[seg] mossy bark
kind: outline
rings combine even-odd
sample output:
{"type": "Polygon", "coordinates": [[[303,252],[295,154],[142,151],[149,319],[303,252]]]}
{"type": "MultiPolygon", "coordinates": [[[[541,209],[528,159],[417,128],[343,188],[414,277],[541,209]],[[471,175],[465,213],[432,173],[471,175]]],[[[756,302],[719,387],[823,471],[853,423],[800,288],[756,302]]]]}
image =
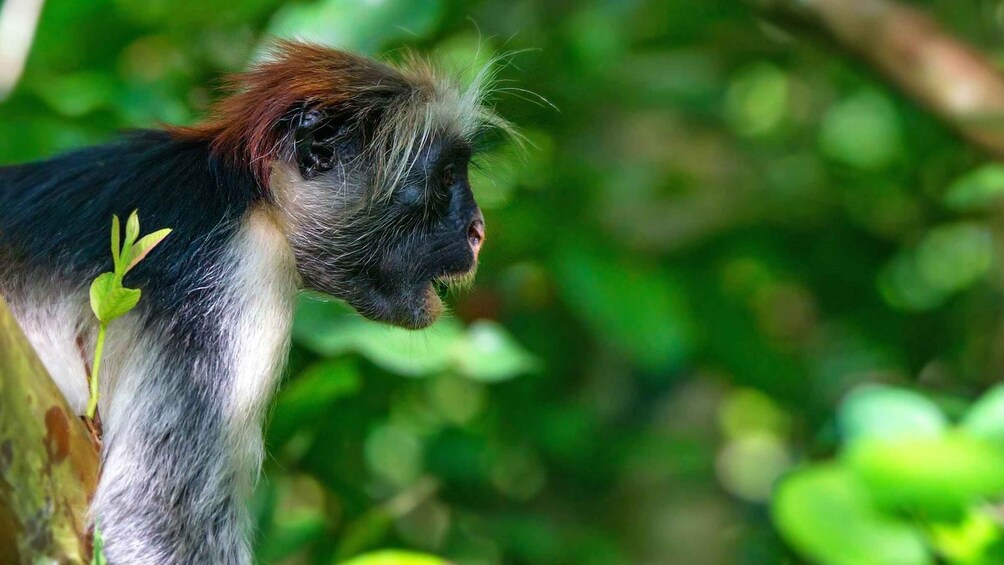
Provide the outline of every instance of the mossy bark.
{"type": "Polygon", "coordinates": [[[0,297],[0,560],[4,563],[34,563],[52,560],[61,563],[87,562],[89,542],[88,506],[97,480],[99,465],[98,454],[83,423],[70,409],[9,311],[5,302],[0,297]]]}

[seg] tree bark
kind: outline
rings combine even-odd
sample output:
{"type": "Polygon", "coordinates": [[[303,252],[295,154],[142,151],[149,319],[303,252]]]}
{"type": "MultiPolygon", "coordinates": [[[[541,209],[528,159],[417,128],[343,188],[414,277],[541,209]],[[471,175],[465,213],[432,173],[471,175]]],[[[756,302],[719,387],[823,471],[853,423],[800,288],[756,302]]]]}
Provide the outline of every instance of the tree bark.
{"type": "Polygon", "coordinates": [[[935,22],[917,9],[888,0],[745,0],[764,14],[796,27],[810,27],[820,30],[834,41],[877,69],[905,93],[945,121],[967,140],[998,157],[1004,157],[1004,78],[999,69],[973,48],[946,32],[935,22]]]}
{"type": "Polygon", "coordinates": [[[61,563],[89,562],[88,507],[97,480],[99,464],[98,454],[83,423],[70,409],[0,297],[0,557],[6,562],[34,563],[50,560],[61,563]]]}

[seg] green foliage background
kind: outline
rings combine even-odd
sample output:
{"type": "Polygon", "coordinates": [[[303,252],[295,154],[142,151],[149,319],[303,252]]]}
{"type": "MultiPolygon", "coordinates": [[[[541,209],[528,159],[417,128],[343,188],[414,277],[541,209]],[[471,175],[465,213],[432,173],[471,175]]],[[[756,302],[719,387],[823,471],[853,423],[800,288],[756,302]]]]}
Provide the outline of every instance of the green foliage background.
{"type": "MultiPolygon", "coordinates": [[[[0,163],[18,162],[109,139],[119,129],[195,121],[212,98],[221,73],[242,69],[270,34],[309,38],[392,59],[406,45],[463,71],[506,52],[496,104],[533,142],[523,154],[510,146],[485,156],[475,187],[486,214],[489,234],[476,288],[454,298],[454,316],[421,335],[373,326],[337,305],[304,296],[297,319],[290,369],[267,429],[269,456],[255,505],[260,527],[258,554],[265,563],[437,563],[400,550],[436,555],[461,564],[704,564],[1001,562],[998,499],[1004,489],[1000,395],[968,408],[1004,371],[1000,196],[1004,190],[1004,169],[962,144],[928,114],[839,53],[766,25],[737,0],[528,1],[380,0],[49,0],[23,78],[13,96],[0,104],[0,163]]],[[[1004,55],[999,2],[922,1],[941,23],[994,56],[1004,55]]]]}

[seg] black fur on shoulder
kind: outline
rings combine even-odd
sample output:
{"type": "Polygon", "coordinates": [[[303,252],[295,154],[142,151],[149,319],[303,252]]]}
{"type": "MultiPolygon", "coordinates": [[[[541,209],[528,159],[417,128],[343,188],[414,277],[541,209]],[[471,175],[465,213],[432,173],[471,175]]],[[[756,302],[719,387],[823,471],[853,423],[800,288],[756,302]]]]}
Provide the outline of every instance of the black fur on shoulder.
{"type": "Polygon", "coordinates": [[[143,233],[167,227],[174,229],[171,235],[126,277],[125,285],[144,289],[143,307],[175,314],[195,297],[208,264],[214,264],[252,205],[268,197],[250,170],[241,170],[213,155],[206,142],[174,140],[166,132],[142,131],[125,135],[118,141],[72,152],[42,161],[0,168],[0,282],[25,285],[38,284],[55,277],[63,284],[87,284],[98,274],[112,269],[109,233],[113,214],[117,214],[123,222],[133,210],[138,210],[143,233]],[[16,272],[20,273],[20,281],[11,280],[16,272]]]}

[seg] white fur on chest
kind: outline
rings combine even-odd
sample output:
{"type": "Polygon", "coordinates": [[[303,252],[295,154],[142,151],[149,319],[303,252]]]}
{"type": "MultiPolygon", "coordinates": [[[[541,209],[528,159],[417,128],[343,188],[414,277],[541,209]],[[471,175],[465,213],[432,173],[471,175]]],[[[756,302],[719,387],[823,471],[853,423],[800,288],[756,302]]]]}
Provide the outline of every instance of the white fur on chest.
{"type": "Polygon", "coordinates": [[[293,254],[285,237],[268,214],[264,212],[253,212],[245,223],[234,247],[231,295],[233,302],[227,310],[234,318],[232,324],[234,340],[229,354],[234,376],[230,393],[231,414],[234,424],[257,428],[269,399],[274,392],[286,357],[297,282],[293,254]]]}

